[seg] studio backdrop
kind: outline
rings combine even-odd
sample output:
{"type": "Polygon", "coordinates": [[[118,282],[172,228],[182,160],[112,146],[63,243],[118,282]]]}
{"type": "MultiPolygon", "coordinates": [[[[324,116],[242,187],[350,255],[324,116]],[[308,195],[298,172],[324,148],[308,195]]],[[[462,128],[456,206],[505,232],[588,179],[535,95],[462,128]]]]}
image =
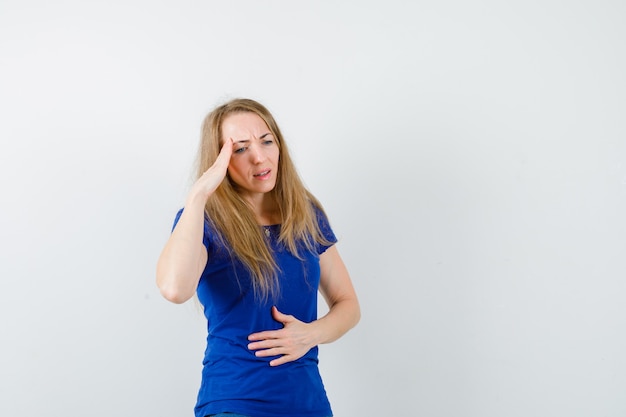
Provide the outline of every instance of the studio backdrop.
{"type": "Polygon", "coordinates": [[[320,368],[336,416],[518,417],[626,416],[626,306],[626,48],[626,3],[612,0],[474,1],[141,1],[82,1],[0,0],[0,291],[0,416],[192,416],[199,381],[207,327],[198,304],[173,305],[162,298],[155,285],[155,263],[192,182],[201,121],[214,106],[232,97],[250,97],[268,106],[281,127],[304,182],[326,208],[360,299],[363,316],[358,326],[337,342],[320,347],[320,368]]]}

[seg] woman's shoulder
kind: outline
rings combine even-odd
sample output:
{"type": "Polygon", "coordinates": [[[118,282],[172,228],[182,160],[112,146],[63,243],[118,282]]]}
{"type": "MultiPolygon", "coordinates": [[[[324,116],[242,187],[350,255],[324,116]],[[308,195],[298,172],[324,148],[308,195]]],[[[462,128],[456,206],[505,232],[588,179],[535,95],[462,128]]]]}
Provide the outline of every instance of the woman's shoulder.
{"type": "MultiPolygon", "coordinates": [[[[222,236],[212,219],[205,213],[203,229],[203,242],[207,250],[215,252],[225,253],[229,252],[228,246],[222,236]]],[[[172,230],[174,229],[181,216],[184,211],[184,206],[178,210],[178,211],[175,217],[174,224],[172,230]]]]}
{"type": "Polygon", "coordinates": [[[314,214],[315,214],[315,218],[317,222],[320,227],[324,226],[329,227],[329,220],[325,210],[321,203],[317,199],[313,198],[308,200],[309,202],[314,214]]]}

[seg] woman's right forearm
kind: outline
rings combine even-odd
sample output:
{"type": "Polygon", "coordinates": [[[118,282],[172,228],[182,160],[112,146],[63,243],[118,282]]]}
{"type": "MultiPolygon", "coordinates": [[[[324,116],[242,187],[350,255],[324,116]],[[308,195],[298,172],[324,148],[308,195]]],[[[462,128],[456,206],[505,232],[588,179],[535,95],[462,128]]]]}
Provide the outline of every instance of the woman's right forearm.
{"type": "Polygon", "coordinates": [[[204,211],[206,197],[197,194],[191,193],[187,200],[183,211],[161,254],[157,263],[157,284],[162,295],[168,300],[175,303],[183,303],[192,297],[196,290],[198,282],[207,261],[207,252],[203,243],[204,211]]]}

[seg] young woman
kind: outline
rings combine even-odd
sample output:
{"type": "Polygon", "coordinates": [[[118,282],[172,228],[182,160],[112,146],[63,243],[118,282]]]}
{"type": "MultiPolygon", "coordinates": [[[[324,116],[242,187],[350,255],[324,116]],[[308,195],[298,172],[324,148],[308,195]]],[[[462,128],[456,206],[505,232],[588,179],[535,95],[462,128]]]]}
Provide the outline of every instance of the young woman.
{"type": "Polygon", "coordinates": [[[183,303],[197,293],[208,322],[208,333],[201,384],[195,409],[196,417],[214,416],[223,413],[253,417],[329,417],[332,413],[318,369],[318,345],[336,340],[358,323],[360,316],[359,304],[347,270],[335,246],[336,240],[322,206],[301,182],[276,122],[268,110],[258,102],[247,99],[236,99],[217,107],[204,120],[200,147],[198,177],[174,223],[174,228],[159,258],[157,268],[157,284],[163,296],[174,303],[183,303]],[[329,307],[328,314],[317,318],[317,293],[319,289],[329,307]]]}

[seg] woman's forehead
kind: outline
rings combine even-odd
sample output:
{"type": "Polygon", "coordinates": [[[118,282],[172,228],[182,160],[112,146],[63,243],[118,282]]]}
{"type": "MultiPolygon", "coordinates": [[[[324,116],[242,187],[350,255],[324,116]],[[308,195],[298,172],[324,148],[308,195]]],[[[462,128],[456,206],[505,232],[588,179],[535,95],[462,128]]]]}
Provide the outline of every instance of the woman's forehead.
{"type": "Polygon", "coordinates": [[[267,133],[272,133],[271,130],[262,118],[254,112],[239,112],[230,114],[224,118],[221,124],[221,141],[228,137],[239,140],[249,140],[261,137],[267,133]]]}

